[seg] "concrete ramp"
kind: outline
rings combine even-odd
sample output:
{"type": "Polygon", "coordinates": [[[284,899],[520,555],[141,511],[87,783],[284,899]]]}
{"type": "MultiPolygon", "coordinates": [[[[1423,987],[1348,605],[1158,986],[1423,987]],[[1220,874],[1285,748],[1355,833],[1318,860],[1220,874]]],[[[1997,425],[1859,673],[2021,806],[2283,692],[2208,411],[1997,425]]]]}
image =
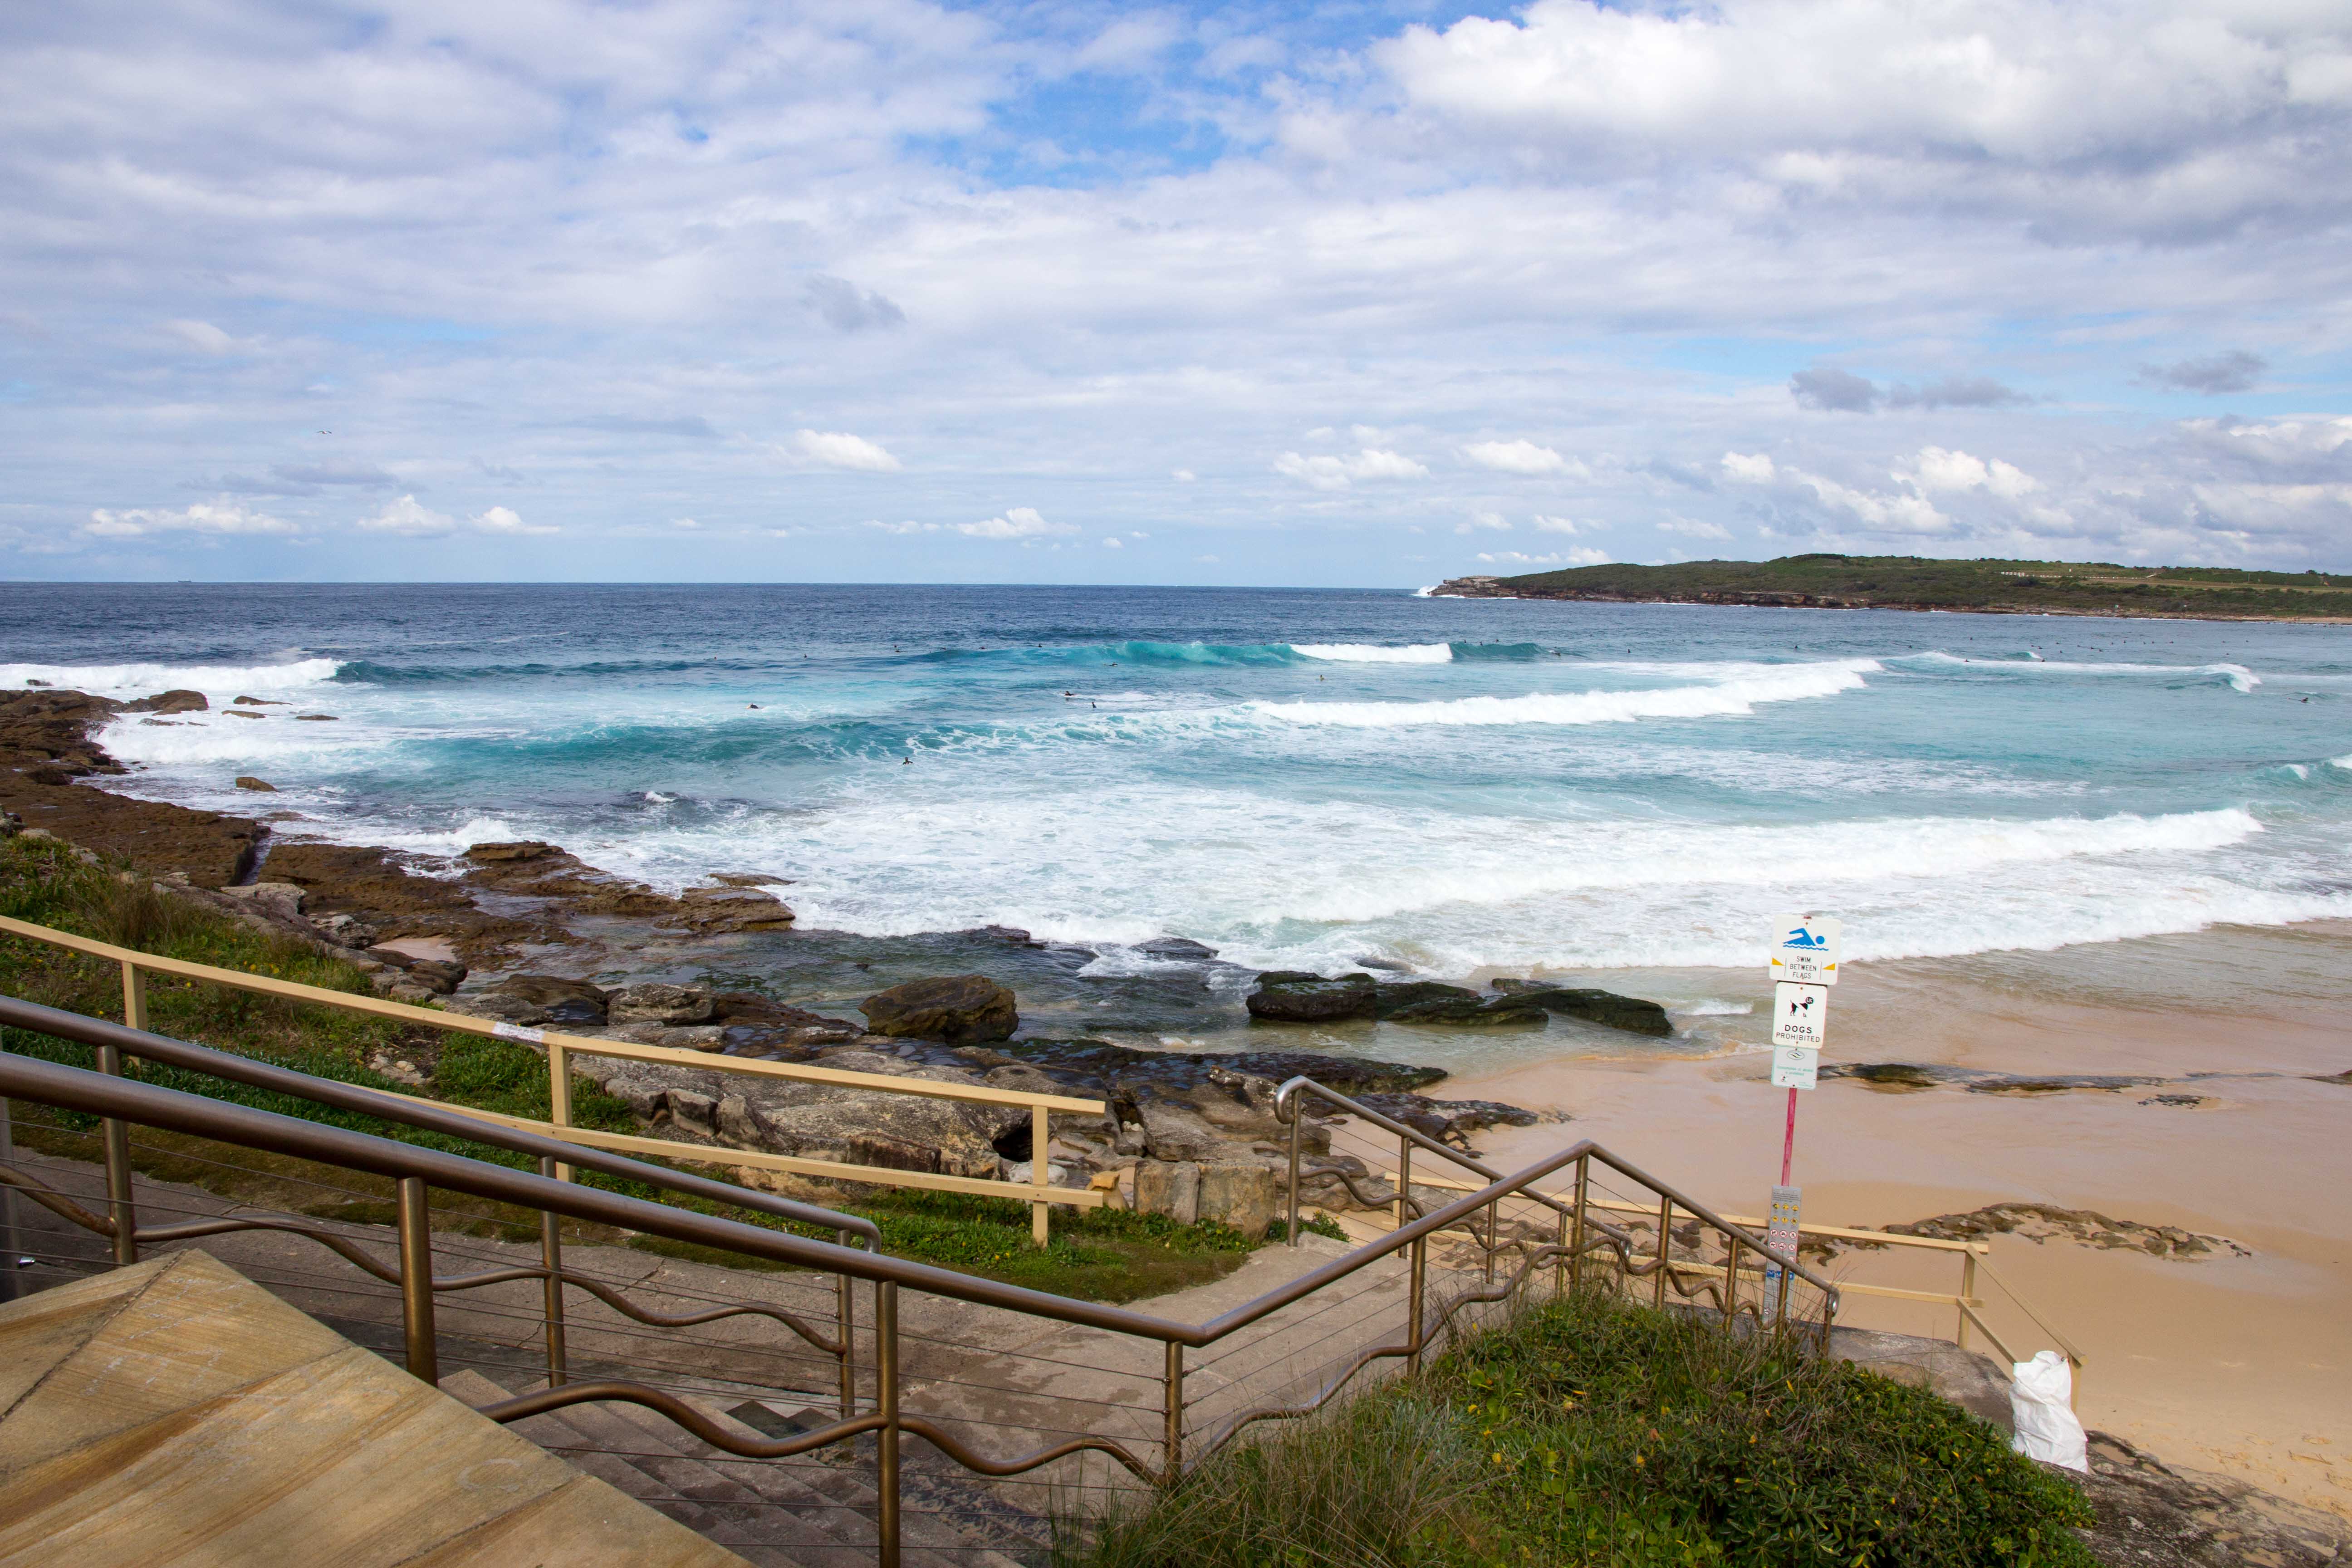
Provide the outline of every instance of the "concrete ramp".
{"type": "Polygon", "coordinates": [[[296,1563],[355,1568],[497,1566],[508,1568],[746,1568],[741,1559],[352,1343],[201,1251],[189,1250],[45,1291],[0,1309],[0,1568],[72,1563],[78,1568],[296,1563]]]}

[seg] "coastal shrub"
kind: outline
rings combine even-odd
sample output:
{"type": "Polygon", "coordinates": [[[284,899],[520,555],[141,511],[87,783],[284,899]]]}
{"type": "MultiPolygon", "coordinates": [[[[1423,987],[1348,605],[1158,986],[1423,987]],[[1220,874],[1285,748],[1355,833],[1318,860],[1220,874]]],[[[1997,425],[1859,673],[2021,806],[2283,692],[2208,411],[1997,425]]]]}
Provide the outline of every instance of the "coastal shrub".
{"type": "Polygon", "coordinates": [[[1802,1337],[1727,1331],[1701,1315],[1652,1310],[1593,1289],[1523,1311],[1504,1325],[1466,1339],[1417,1379],[1365,1394],[1332,1420],[1271,1434],[1214,1458],[1179,1486],[1089,1530],[1071,1521],[1056,1568],[1175,1568],[1181,1564],[1384,1563],[1404,1568],[1531,1563],[1646,1568],[1700,1563],[1757,1568],[2085,1568],[2094,1561],[2070,1527],[2093,1522],[2089,1507],[2074,1486],[2011,1452],[2000,1432],[1932,1394],[1813,1353],[1802,1337]],[[1372,1475],[1384,1456],[1358,1450],[1396,1421],[1410,1420],[1444,1453],[1471,1452],[1475,1478],[1458,1478],[1450,1502],[1361,1539],[1355,1501],[1328,1502],[1325,1476],[1372,1475]],[[1265,1493],[1263,1477],[1288,1476],[1293,1493],[1265,1493]]]}

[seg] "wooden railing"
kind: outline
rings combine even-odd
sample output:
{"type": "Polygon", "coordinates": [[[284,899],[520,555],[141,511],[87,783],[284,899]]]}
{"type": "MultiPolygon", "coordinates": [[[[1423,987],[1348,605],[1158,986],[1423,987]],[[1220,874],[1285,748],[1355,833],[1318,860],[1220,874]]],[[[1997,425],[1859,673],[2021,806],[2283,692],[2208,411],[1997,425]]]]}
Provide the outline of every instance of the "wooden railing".
{"type": "MultiPolygon", "coordinates": [[[[1112,1191],[1052,1185],[1048,1123],[1052,1110],[1104,1116],[1108,1107],[1099,1100],[690,1051],[533,1028],[140,952],[30,922],[0,916],[0,933],[37,941],[119,964],[122,973],[123,1022],[132,1029],[147,1029],[146,975],[156,973],[439,1029],[520,1041],[545,1051],[552,1117],[542,1122],[446,1101],[431,1101],[455,1112],[581,1145],[692,1162],[782,1173],[816,1179],[1005,1197],[1031,1205],[1033,1241],[1042,1247],[1049,1238],[1049,1207],[1096,1208],[1116,1201],[1112,1191]],[[761,1079],[807,1081],[858,1090],[1026,1109],[1031,1118],[1031,1181],[1027,1184],[829,1161],[607,1131],[572,1125],[572,1057],[598,1056],[761,1079]]],[[[557,1166],[558,1179],[571,1180],[570,1166],[557,1166]]]]}

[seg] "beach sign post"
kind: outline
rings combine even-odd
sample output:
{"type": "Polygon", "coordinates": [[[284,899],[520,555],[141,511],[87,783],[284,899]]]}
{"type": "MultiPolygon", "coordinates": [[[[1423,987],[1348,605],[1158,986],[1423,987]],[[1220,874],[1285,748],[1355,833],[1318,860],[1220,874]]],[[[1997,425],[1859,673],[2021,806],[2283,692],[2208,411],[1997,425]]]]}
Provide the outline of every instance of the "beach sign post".
{"type": "MultiPolygon", "coordinates": [[[[1817,1087],[1820,1054],[1825,1040],[1829,994],[1839,973],[1843,924],[1834,919],[1808,916],[1780,921],[1775,927],[1767,967],[1774,983],[1771,1082],[1789,1090],[1780,1184],[1774,1187],[1766,1242],[1776,1251],[1793,1258],[1800,1239],[1801,1189],[1791,1184],[1798,1092],[1817,1087]]],[[[1780,1266],[1772,1263],[1766,1269],[1767,1299],[1777,1300],[1780,1266]]]]}

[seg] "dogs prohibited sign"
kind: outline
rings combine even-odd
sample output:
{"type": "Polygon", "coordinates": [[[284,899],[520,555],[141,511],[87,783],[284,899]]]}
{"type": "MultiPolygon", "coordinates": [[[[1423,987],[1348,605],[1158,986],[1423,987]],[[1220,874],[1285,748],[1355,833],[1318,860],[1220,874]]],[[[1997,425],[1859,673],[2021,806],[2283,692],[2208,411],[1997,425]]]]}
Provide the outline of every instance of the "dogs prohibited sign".
{"type": "Polygon", "coordinates": [[[1775,984],[1772,1043],[1777,1047],[1801,1047],[1819,1051],[1825,1040],[1828,988],[1819,985],[1783,982],[1775,984]]]}
{"type": "Polygon", "coordinates": [[[1832,985],[1837,982],[1843,924],[1834,918],[1786,918],[1778,923],[1768,965],[1772,980],[1816,985],[1832,985]]]}

